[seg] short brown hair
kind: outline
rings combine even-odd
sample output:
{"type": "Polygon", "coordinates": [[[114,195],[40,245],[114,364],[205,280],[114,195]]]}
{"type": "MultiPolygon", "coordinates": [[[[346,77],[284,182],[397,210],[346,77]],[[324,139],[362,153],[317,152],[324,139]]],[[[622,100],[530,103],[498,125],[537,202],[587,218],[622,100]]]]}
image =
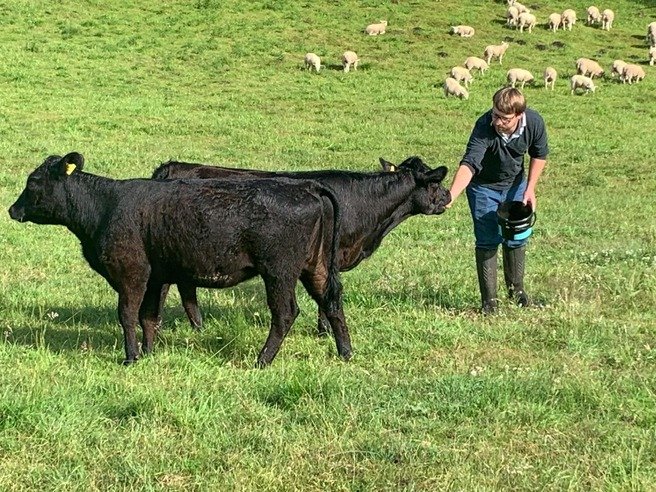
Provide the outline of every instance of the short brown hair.
{"type": "Polygon", "coordinates": [[[518,89],[511,87],[504,87],[495,93],[492,99],[494,108],[502,114],[520,114],[524,112],[526,108],[526,101],[524,96],[518,89]]]}

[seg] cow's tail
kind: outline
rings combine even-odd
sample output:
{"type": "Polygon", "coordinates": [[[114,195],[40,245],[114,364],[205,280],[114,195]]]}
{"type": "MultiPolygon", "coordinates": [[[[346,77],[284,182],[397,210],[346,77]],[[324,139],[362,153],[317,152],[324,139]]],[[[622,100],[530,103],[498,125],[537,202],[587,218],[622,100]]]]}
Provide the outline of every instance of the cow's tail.
{"type": "Polygon", "coordinates": [[[329,312],[337,312],[341,307],[341,298],[342,288],[339,271],[339,249],[341,225],[342,216],[340,205],[333,191],[329,186],[322,184],[319,188],[319,195],[327,198],[331,203],[333,211],[332,236],[328,266],[328,275],[326,291],[324,295],[326,306],[329,312]]]}

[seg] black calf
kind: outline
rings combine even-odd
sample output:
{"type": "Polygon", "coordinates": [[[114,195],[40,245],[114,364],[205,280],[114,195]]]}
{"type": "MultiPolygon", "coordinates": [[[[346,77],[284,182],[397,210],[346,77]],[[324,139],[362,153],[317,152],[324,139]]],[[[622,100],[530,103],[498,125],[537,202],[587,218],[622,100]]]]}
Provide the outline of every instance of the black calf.
{"type": "Polygon", "coordinates": [[[258,275],[263,278],[272,319],[269,335],[257,359],[258,366],[265,366],[273,360],[298,313],[294,286],[299,279],[329,320],[340,356],[349,360],[352,350],[343,312],[337,257],[341,214],[331,190],[313,181],[282,178],[232,181],[208,180],[157,181],[145,179],[114,180],[82,172],[84,158],[76,152],[63,157],[51,156],[29,176],[25,189],[9,211],[11,217],[21,222],[64,225],[80,239],[85,259],[118,292],[118,311],[125,338],[126,363],[137,361],[139,353],[134,327],[138,320],[143,328],[143,353],[151,353],[160,315],[160,300],[163,284],[178,284],[182,293],[194,291],[196,286],[219,288],[232,286],[258,275]]]}
{"type": "MultiPolygon", "coordinates": [[[[430,215],[442,213],[450,200],[450,193],[440,185],[448,170],[443,166],[432,170],[419,157],[410,157],[397,166],[381,158],[380,162],[385,172],[368,173],[331,170],[302,172],[272,172],[222,167],[171,161],[160,165],[153,173],[153,179],[168,179],[191,178],[207,179],[214,178],[249,179],[256,177],[286,177],[296,179],[312,179],[332,189],[343,210],[338,258],[340,271],[348,271],[370,256],[380,245],[384,237],[395,227],[411,215],[422,214],[430,215]]],[[[192,325],[200,328],[203,319],[198,308],[195,289],[191,287],[180,291],[185,310],[192,325]]],[[[327,323],[320,307],[318,329],[320,334],[326,333],[327,323]]],[[[162,290],[162,303],[167,296],[168,285],[162,290]]]]}

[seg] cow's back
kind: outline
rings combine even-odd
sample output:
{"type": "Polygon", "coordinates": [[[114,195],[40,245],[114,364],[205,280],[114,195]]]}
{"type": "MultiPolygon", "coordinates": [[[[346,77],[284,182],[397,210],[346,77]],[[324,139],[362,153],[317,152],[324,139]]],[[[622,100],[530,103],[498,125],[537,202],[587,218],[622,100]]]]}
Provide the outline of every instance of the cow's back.
{"type": "Polygon", "coordinates": [[[270,266],[268,262],[289,258],[309,257],[312,250],[317,248],[321,239],[318,233],[325,217],[325,204],[318,194],[314,183],[298,180],[267,179],[230,181],[218,180],[178,180],[160,183],[162,193],[154,194],[141,205],[143,222],[140,226],[145,247],[154,274],[162,280],[171,283],[192,282],[200,286],[224,287],[234,285],[247,278],[257,275],[270,266]]]}
{"type": "Polygon", "coordinates": [[[254,178],[281,177],[296,180],[312,180],[331,189],[342,208],[339,261],[341,271],[351,270],[376,250],[382,240],[384,233],[397,223],[397,219],[391,216],[407,193],[405,188],[401,190],[400,198],[394,196],[392,183],[400,183],[400,178],[393,173],[380,173],[337,170],[284,171],[274,172],[234,168],[174,161],[169,161],[155,170],[152,177],[160,179],[180,179],[184,178],[250,180],[254,178]]]}
{"type": "Polygon", "coordinates": [[[174,161],[169,161],[160,165],[152,174],[152,179],[163,179],[167,180],[176,179],[222,179],[226,178],[245,179],[276,177],[278,176],[287,177],[294,173],[279,173],[271,171],[266,171],[250,169],[234,168],[228,168],[195,163],[190,163],[174,161]]]}

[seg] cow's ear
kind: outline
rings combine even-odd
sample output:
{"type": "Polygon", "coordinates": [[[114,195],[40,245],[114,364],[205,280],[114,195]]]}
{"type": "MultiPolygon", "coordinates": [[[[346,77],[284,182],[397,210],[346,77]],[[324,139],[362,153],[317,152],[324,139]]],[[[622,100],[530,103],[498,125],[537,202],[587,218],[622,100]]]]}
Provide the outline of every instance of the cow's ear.
{"type": "Polygon", "coordinates": [[[446,177],[448,170],[446,166],[441,166],[437,168],[430,171],[427,174],[431,182],[440,182],[446,177]]]}
{"type": "Polygon", "coordinates": [[[58,170],[57,170],[60,175],[70,175],[76,171],[81,171],[84,165],[84,157],[80,154],[76,152],[72,152],[62,157],[58,164],[58,170]]]}
{"type": "Polygon", "coordinates": [[[394,172],[397,170],[397,166],[387,161],[381,157],[379,160],[382,167],[385,172],[394,172]]]}

